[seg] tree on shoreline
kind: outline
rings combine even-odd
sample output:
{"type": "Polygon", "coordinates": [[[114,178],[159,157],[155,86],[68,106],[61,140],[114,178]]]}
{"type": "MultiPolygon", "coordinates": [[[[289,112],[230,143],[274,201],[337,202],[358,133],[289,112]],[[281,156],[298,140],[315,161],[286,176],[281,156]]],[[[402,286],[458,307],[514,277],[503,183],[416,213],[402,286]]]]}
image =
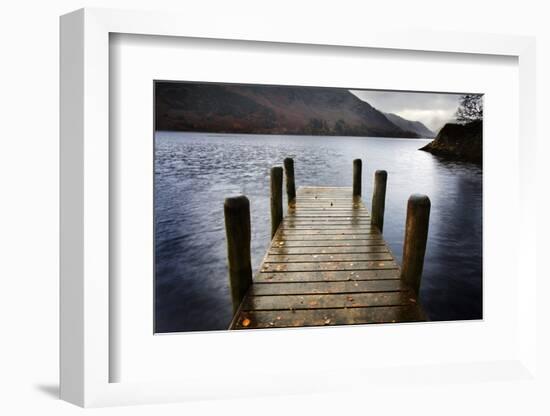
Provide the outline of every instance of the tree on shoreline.
{"type": "Polygon", "coordinates": [[[482,95],[472,94],[466,94],[461,96],[460,103],[455,115],[457,122],[462,123],[467,123],[483,119],[483,100],[482,95]]]}

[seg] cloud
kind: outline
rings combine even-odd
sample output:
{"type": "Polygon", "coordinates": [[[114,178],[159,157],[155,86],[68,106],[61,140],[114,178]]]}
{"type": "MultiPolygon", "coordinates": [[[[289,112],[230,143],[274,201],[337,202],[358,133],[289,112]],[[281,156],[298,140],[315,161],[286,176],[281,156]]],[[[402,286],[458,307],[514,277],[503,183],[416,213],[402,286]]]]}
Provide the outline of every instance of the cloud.
{"type": "Polygon", "coordinates": [[[446,123],[455,120],[454,115],[458,106],[461,94],[408,92],[394,91],[354,90],[349,90],[355,95],[362,100],[367,102],[377,109],[387,113],[393,113],[412,121],[420,121],[432,130],[436,132],[446,123]]]}

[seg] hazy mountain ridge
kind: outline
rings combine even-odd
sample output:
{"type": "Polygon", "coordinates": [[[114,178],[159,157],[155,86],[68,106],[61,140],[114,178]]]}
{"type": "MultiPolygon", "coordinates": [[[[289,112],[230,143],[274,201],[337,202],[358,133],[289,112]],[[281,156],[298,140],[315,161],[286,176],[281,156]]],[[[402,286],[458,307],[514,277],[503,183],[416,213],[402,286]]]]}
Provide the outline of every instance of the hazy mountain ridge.
{"type": "Polygon", "coordinates": [[[345,89],[335,89],[303,87],[233,85],[157,82],[155,88],[156,130],[188,131],[230,133],[287,134],[394,137],[415,137],[426,136],[403,128],[390,121],[387,116],[345,89]]]}
{"type": "Polygon", "coordinates": [[[436,133],[429,129],[424,124],[419,121],[412,121],[404,118],[398,115],[391,113],[384,113],[387,118],[394,124],[402,129],[407,131],[411,131],[417,134],[421,137],[430,138],[436,138],[436,133]]]}

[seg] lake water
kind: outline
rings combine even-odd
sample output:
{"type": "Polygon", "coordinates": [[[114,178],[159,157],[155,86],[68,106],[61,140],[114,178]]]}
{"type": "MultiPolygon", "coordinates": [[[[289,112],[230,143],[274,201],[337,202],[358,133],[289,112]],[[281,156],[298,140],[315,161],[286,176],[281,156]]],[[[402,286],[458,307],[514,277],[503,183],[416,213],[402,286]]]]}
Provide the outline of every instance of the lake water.
{"type": "Polygon", "coordinates": [[[156,250],[155,310],[156,332],[169,332],[226,329],[231,319],[231,304],[228,283],[223,206],[225,197],[243,194],[250,199],[251,211],[253,272],[257,271],[270,241],[269,174],[271,166],[281,165],[285,156],[295,159],[296,186],[352,186],[352,159],[363,158],[363,199],[370,208],[374,171],[381,168],[388,172],[384,236],[397,259],[401,261],[407,199],[411,193],[425,193],[432,202],[428,242],[420,297],[425,309],[432,320],[453,320],[478,319],[482,318],[482,170],[474,165],[442,161],[428,153],[417,150],[430,140],[408,139],[220,134],[155,132],[155,228],[156,250]]]}

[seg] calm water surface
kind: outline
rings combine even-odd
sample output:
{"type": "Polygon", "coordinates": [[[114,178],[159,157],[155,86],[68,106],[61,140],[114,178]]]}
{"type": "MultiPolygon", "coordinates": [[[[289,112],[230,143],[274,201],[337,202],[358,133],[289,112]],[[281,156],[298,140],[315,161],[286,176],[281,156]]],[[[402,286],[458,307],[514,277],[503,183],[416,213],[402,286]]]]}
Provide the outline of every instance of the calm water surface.
{"type": "Polygon", "coordinates": [[[351,186],[353,158],[363,158],[363,200],[370,206],[374,170],[385,169],[388,173],[384,235],[397,259],[401,260],[407,199],[411,193],[426,193],[432,201],[429,236],[420,298],[431,320],[478,319],[482,317],[482,170],[474,165],[442,161],[428,153],[417,150],[430,140],[405,139],[258,135],[236,135],[192,133],[156,132],[155,191],[156,287],[155,312],[156,332],[227,329],[231,316],[231,303],[229,294],[223,209],[225,197],[243,194],[249,198],[251,206],[253,270],[257,271],[270,241],[269,170],[273,165],[282,165],[284,157],[293,157],[295,161],[296,186],[351,186]]]}

